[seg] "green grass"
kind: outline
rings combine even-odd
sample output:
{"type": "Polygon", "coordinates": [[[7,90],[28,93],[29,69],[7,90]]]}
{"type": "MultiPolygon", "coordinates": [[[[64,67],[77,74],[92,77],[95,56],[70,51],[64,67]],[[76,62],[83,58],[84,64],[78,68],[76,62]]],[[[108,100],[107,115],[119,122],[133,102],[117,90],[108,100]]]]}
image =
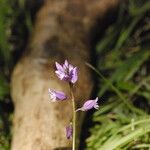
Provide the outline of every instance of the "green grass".
{"type": "Polygon", "coordinates": [[[112,25],[108,27],[103,38],[99,41],[96,47],[98,58],[98,64],[97,69],[88,64],[89,67],[95,71],[99,80],[99,89],[98,94],[100,98],[100,109],[94,113],[93,118],[94,126],[90,130],[91,136],[87,138],[87,150],[131,150],[133,149],[146,150],[150,149],[150,114],[149,116],[150,108],[150,78],[149,74],[150,56],[150,46],[149,44],[150,38],[148,33],[150,29],[150,25],[148,21],[148,13],[150,9],[150,2],[134,0],[129,2],[129,4],[122,4],[119,11],[117,20],[112,25]]]}
{"type": "Polygon", "coordinates": [[[14,52],[16,52],[16,53],[21,50],[14,47],[16,46],[14,40],[16,40],[16,38],[21,39],[20,37],[23,37],[23,32],[22,27],[24,26],[29,30],[27,31],[31,31],[32,27],[30,15],[29,16],[28,11],[25,10],[25,5],[24,7],[25,0],[12,0],[14,1],[6,0],[0,0],[0,150],[9,150],[10,148],[11,134],[10,129],[11,131],[12,118],[12,105],[10,95],[10,78],[11,72],[15,63],[14,52]],[[22,12],[25,17],[22,22],[19,22],[19,27],[15,27],[15,23],[18,21],[18,17],[22,12]],[[18,37],[12,33],[13,28],[15,28],[19,33],[19,37],[18,37]],[[15,5],[15,10],[14,8],[15,5]]]}

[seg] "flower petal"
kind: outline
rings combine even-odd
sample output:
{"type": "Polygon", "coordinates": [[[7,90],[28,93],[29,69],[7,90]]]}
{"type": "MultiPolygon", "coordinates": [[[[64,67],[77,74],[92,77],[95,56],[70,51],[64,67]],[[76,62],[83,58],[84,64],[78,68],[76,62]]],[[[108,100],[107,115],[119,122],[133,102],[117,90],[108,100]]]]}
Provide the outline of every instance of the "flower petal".
{"type": "Polygon", "coordinates": [[[55,91],[56,97],[58,100],[63,100],[67,99],[67,97],[64,92],[59,91],[55,91]]]}
{"type": "Polygon", "coordinates": [[[64,68],[57,62],[55,62],[56,67],[58,71],[64,72],[64,68]]]}
{"type": "Polygon", "coordinates": [[[48,93],[49,91],[50,100],[53,102],[59,101],[67,99],[67,97],[64,92],[54,90],[50,89],[49,89],[48,93]]]}
{"type": "Polygon", "coordinates": [[[83,106],[84,111],[85,110],[89,110],[93,108],[95,103],[95,101],[93,100],[89,100],[85,102],[83,106]]]}
{"type": "Polygon", "coordinates": [[[99,105],[95,105],[94,108],[97,109],[99,108],[99,105]]]}
{"type": "Polygon", "coordinates": [[[51,101],[54,102],[56,101],[56,96],[54,90],[48,89],[48,93],[51,101]]]}
{"type": "Polygon", "coordinates": [[[77,67],[75,67],[72,72],[72,75],[71,82],[74,83],[77,81],[78,77],[77,72],[78,74],[77,67]]]}
{"type": "Polygon", "coordinates": [[[67,60],[66,59],[63,65],[63,68],[68,68],[69,64],[67,60]]]}
{"type": "Polygon", "coordinates": [[[57,70],[55,72],[59,79],[62,80],[64,79],[65,75],[65,73],[57,70]]]}
{"type": "Polygon", "coordinates": [[[96,97],[95,102],[98,102],[98,97],[96,97]]]}

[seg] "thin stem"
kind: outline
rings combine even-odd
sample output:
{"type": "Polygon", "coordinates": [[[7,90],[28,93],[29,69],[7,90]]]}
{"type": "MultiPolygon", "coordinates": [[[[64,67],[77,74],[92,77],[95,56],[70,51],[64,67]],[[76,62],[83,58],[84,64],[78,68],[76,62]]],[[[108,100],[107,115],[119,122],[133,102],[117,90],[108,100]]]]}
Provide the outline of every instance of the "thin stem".
{"type": "Polygon", "coordinates": [[[76,150],[76,146],[75,148],[76,144],[76,110],[75,112],[76,109],[74,97],[73,90],[73,86],[74,85],[70,84],[70,90],[72,103],[72,107],[73,119],[72,121],[73,125],[73,135],[72,146],[72,150],[76,150]]]}

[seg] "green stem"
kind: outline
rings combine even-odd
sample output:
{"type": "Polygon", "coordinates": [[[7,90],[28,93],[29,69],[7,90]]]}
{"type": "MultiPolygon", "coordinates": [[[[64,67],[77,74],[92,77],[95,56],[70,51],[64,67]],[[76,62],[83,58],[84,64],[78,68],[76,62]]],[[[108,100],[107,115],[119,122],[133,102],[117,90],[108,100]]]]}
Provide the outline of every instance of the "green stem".
{"type": "Polygon", "coordinates": [[[73,133],[72,146],[72,150],[76,150],[76,146],[75,148],[76,144],[76,109],[74,97],[73,90],[73,86],[74,85],[70,84],[70,90],[71,94],[72,106],[73,120],[72,119],[73,127],[73,133]]]}

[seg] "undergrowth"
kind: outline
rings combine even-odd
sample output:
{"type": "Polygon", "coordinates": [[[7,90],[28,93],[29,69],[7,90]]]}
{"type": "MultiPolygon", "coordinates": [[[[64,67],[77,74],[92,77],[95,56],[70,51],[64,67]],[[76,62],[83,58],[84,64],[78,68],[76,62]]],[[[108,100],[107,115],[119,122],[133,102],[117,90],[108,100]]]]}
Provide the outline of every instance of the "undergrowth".
{"type": "Polygon", "coordinates": [[[93,118],[94,126],[90,130],[91,136],[87,140],[87,150],[130,150],[135,149],[142,150],[146,150],[150,149],[150,115],[149,117],[150,108],[150,49],[149,45],[150,37],[149,33],[150,29],[150,25],[149,18],[148,14],[150,9],[150,1],[143,1],[133,0],[128,3],[121,3],[117,19],[113,24],[109,26],[105,33],[104,37],[99,41],[96,48],[98,57],[98,65],[96,69],[89,65],[95,72],[98,76],[99,82],[99,88],[98,94],[101,99],[101,105],[99,111],[94,113],[93,118]]]}
{"type": "Polygon", "coordinates": [[[25,0],[12,0],[14,1],[6,0],[0,0],[0,150],[8,150],[10,149],[11,137],[12,114],[13,114],[13,106],[10,95],[10,76],[14,65],[15,65],[17,58],[21,52],[23,48],[26,34],[31,30],[32,26],[30,15],[28,13],[25,8],[25,0]],[[23,31],[26,30],[26,32],[23,31]]]}

